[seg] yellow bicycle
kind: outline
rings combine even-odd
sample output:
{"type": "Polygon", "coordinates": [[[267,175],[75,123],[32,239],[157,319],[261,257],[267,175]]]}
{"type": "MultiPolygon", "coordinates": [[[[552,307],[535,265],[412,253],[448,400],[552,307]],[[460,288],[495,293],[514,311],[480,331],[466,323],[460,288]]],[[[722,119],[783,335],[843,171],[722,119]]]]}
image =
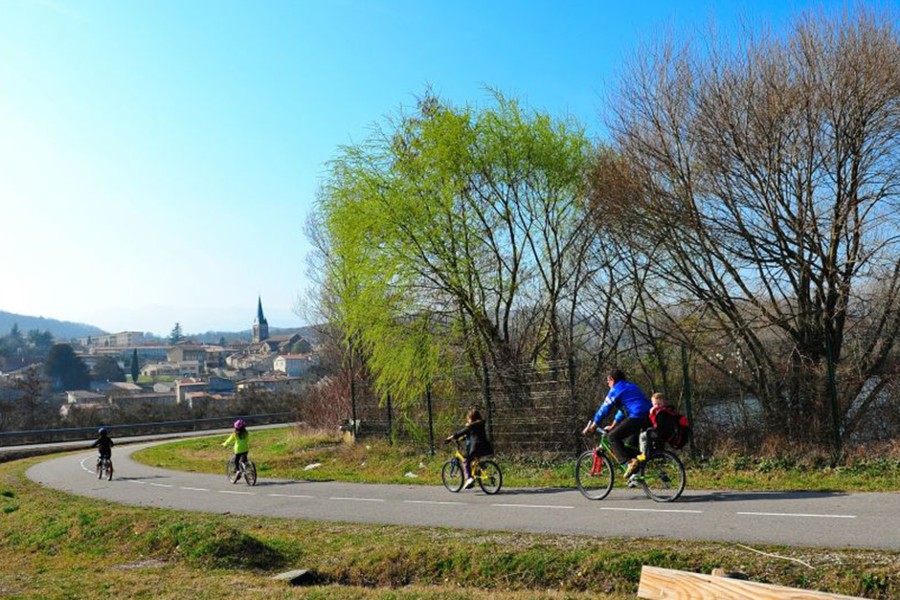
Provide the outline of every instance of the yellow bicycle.
{"type": "MultiPolygon", "coordinates": [[[[502,486],[502,472],[498,464],[492,460],[482,460],[478,458],[473,458],[470,463],[471,476],[486,494],[492,495],[498,493],[502,486]]],[[[448,491],[456,493],[462,489],[464,484],[464,477],[463,462],[465,458],[460,448],[460,442],[456,439],[456,450],[453,456],[443,464],[441,474],[443,484],[448,491]]]]}

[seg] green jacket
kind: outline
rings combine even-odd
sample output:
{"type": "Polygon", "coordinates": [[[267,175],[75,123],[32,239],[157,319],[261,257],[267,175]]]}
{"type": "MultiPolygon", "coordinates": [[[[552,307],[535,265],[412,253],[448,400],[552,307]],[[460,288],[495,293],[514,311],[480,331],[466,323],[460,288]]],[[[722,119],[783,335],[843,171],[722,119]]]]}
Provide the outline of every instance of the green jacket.
{"type": "Polygon", "coordinates": [[[226,446],[233,441],[234,443],[234,454],[245,453],[249,451],[249,431],[243,438],[239,437],[233,432],[221,446],[226,446]]]}

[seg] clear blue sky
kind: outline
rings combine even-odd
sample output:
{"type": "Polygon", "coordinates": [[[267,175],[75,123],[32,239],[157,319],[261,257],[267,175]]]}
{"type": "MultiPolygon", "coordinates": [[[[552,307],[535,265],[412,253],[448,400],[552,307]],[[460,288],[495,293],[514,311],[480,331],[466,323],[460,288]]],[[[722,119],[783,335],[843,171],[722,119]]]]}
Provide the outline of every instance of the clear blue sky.
{"type": "Polygon", "coordinates": [[[92,324],[111,332],[133,330],[167,334],[178,321],[186,333],[249,328],[260,294],[271,327],[304,325],[292,308],[307,288],[306,261],[309,247],[302,231],[326,163],[341,145],[364,140],[371,125],[413,103],[429,85],[442,97],[460,105],[484,103],[488,85],[550,113],[576,115],[594,136],[603,137],[597,112],[621,62],[651,36],[667,29],[697,33],[712,21],[727,30],[742,19],[780,31],[805,8],[840,11],[845,2],[768,1],[748,2],[671,1],[604,2],[300,0],[259,2],[182,0],[124,1],[0,0],[0,310],[92,324]]]}

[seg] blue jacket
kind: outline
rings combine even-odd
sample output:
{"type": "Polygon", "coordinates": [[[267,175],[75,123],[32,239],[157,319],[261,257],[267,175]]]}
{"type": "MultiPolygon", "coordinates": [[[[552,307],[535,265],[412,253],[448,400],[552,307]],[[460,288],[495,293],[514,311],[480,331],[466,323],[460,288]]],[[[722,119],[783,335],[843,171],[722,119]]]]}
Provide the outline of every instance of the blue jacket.
{"type": "Polygon", "coordinates": [[[614,407],[623,412],[625,417],[634,418],[648,418],[652,404],[639,387],[631,382],[623,380],[615,383],[604,400],[600,405],[593,419],[598,426],[614,407]]]}

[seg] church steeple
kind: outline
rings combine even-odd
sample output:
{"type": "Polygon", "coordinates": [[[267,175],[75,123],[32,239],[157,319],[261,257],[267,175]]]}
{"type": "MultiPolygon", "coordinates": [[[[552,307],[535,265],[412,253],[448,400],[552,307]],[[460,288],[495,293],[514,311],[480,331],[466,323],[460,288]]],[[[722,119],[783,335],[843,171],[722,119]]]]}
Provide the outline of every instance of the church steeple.
{"type": "Polygon", "coordinates": [[[265,318],[261,302],[261,296],[258,299],[258,308],[255,320],[254,318],[252,339],[253,343],[260,343],[269,337],[268,326],[267,320],[265,318]]]}

